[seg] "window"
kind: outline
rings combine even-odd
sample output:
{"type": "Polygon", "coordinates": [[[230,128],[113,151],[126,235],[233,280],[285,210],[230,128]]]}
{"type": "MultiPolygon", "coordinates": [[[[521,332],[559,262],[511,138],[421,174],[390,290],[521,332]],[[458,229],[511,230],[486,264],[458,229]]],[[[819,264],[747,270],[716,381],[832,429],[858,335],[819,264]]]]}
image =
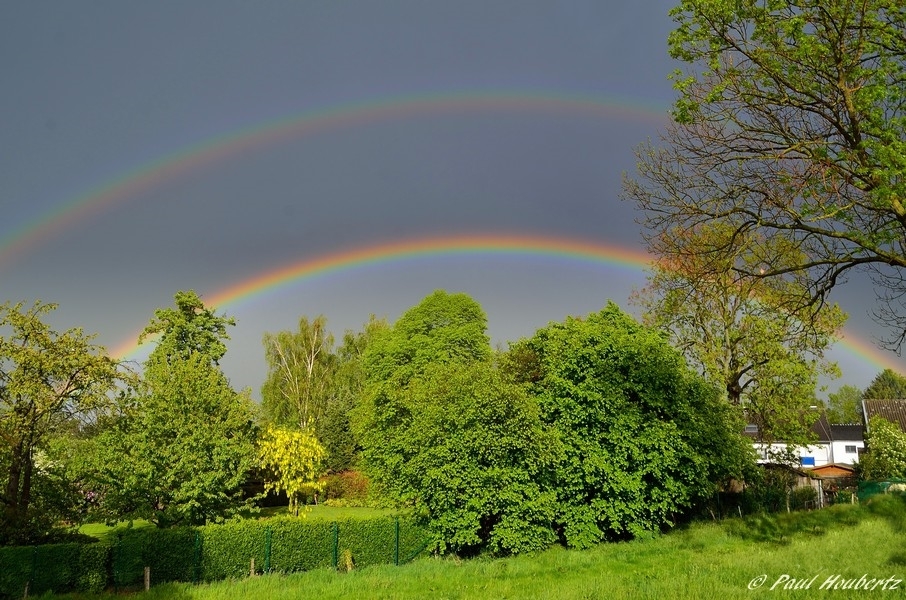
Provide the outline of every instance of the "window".
{"type": "Polygon", "coordinates": [[[853,454],[857,453],[857,446],[853,445],[846,445],[845,448],[845,452],[848,454],[853,454]]]}
{"type": "Polygon", "coordinates": [[[815,457],[809,456],[804,456],[802,457],[801,458],[801,465],[804,466],[815,466],[815,457]]]}
{"type": "Polygon", "coordinates": [[[747,424],[745,428],[745,433],[757,433],[758,431],[758,426],[755,424],[747,424]]]}

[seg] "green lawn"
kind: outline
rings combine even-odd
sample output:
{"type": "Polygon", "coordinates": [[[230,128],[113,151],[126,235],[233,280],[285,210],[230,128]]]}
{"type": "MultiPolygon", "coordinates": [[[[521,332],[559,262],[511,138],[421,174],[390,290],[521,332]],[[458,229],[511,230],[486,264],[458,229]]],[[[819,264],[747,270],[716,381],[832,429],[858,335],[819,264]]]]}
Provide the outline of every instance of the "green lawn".
{"type": "MultiPolygon", "coordinates": [[[[906,504],[901,499],[883,498],[869,506],[844,506],[813,512],[726,521],[722,523],[698,523],[652,540],[600,545],[588,551],[571,551],[556,547],[540,554],[503,559],[484,558],[466,561],[447,558],[425,558],[401,567],[375,566],[344,574],[323,570],[287,575],[260,576],[252,579],[206,585],[169,584],[155,587],[141,598],[150,600],[166,598],[216,600],[248,598],[276,599],[315,598],[555,598],[560,599],[623,598],[718,598],[722,600],[761,598],[830,598],[905,597],[903,582],[894,590],[862,590],[820,589],[828,582],[842,584],[845,579],[886,580],[888,588],[894,584],[889,578],[906,579],[906,504]],[[784,590],[784,585],[793,586],[797,580],[810,589],[784,590]],[[752,591],[748,586],[754,581],[762,584],[752,591]]],[[[73,595],[68,598],[97,598],[73,595]]]]}

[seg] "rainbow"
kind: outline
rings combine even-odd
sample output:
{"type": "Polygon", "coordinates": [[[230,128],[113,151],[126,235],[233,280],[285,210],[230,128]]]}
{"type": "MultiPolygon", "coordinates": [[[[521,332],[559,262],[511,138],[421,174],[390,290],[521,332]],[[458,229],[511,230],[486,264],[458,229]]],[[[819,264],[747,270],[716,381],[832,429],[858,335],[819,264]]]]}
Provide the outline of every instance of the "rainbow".
{"type": "MultiPolygon", "coordinates": [[[[244,302],[271,294],[302,281],[345,271],[425,258],[444,256],[518,255],[539,258],[559,258],[571,261],[617,267],[639,272],[650,264],[651,256],[644,252],[596,242],[540,235],[490,234],[469,234],[467,235],[427,237],[357,247],[318,257],[290,263],[202,297],[206,305],[220,310],[240,305],[244,302]]],[[[139,351],[137,333],[112,349],[110,355],[120,359],[128,359],[139,351]]]]}
{"type": "MultiPolygon", "coordinates": [[[[357,247],[313,258],[287,264],[203,296],[206,305],[221,310],[276,293],[285,288],[303,281],[340,272],[420,259],[443,256],[471,256],[506,255],[526,256],[534,258],[558,258],[581,263],[620,268],[640,272],[651,265],[652,257],[643,251],[590,241],[538,235],[494,234],[476,234],[442,237],[428,237],[357,247]]],[[[879,371],[888,368],[901,373],[906,371],[891,353],[882,351],[873,344],[849,332],[845,332],[845,336],[836,343],[852,355],[870,364],[879,371]]],[[[129,359],[138,353],[143,346],[137,345],[138,331],[113,349],[110,355],[120,359],[129,359]]]]}
{"type": "Polygon", "coordinates": [[[638,120],[659,124],[666,122],[668,109],[635,100],[522,91],[471,91],[465,92],[383,98],[303,112],[262,122],[200,141],[141,165],[70,200],[26,223],[0,239],[0,268],[28,249],[90,217],[164,183],[244,153],[268,146],[328,131],[380,122],[435,115],[481,113],[548,113],[574,115],[586,118],[638,120]]]}

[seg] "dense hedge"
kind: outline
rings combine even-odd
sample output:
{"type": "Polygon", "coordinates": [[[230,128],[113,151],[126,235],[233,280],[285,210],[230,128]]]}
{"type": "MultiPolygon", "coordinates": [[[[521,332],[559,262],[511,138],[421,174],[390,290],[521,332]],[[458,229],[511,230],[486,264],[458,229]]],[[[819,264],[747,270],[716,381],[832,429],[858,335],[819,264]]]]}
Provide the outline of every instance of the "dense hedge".
{"type": "Polygon", "coordinates": [[[211,581],[248,576],[252,558],[257,572],[290,572],[322,568],[336,568],[349,556],[355,566],[409,561],[427,547],[428,534],[408,517],[385,516],[371,519],[353,518],[334,522],[293,518],[277,518],[259,521],[245,521],[197,528],[129,529],[117,532],[108,543],[51,545],[0,548],[0,598],[22,598],[27,583],[30,595],[76,591],[98,592],[112,585],[117,589],[141,587],[146,566],[150,567],[152,585],[169,581],[211,581]]]}
{"type": "Polygon", "coordinates": [[[59,593],[72,591],[101,592],[108,585],[110,546],[102,544],[88,544],[68,543],[36,546],[0,548],[0,598],[22,598],[28,585],[28,595],[38,595],[48,591],[59,593]]]}

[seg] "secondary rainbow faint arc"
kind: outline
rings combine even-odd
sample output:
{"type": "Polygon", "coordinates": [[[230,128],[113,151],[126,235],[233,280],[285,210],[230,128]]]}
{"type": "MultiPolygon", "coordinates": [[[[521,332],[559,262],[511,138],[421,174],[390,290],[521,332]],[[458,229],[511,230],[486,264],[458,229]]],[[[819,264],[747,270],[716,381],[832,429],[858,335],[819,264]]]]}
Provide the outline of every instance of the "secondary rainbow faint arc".
{"type": "MultiPolygon", "coordinates": [[[[457,255],[521,255],[537,257],[557,257],[569,260],[629,268],[640,272],[651,264],[652,257],[642,251],[596,242],[548,236],[503,234],[477,234],[456,236],[419,238],[358,247],[286,264],[202,297],[206,305],[221,310],[251,298],[266,295],[286,286],[308,279],[341,271],[418,258],[457,255]]],[[[881,370],[887,368],[903,373],[904,367],[870,342],[848,332],[836,343],[850,353],[881,370]]],[[[116,358],[127,359],[139,351],[136,333],[116,347],[110,354],[116,358]]],[[[562,318],[566,315],[551,315],[550,319],[562,318]]]]}
{"type": "Polygon", "coordinates": [[[78,196],[61,204],[0,239],[0,268],[18,254],[96,213],[165,182],[252,149],[334,129],[390,120],[437,114],[454,114],[466,112],[546,112],[596,116],[610,119],[621,118],[661,122],[667,119],[667,109],[647,105],[645,101],[531,91],[458,91],[460,92],[390,97],[302,112],[257,123],[188,145],[141,165],[78,196]]]}

